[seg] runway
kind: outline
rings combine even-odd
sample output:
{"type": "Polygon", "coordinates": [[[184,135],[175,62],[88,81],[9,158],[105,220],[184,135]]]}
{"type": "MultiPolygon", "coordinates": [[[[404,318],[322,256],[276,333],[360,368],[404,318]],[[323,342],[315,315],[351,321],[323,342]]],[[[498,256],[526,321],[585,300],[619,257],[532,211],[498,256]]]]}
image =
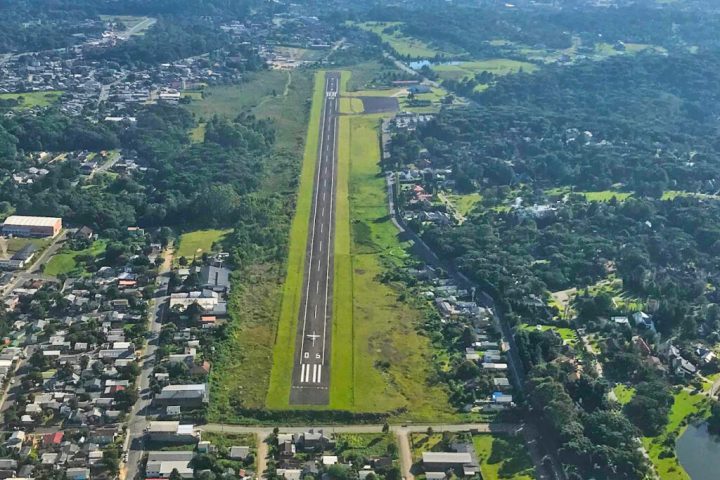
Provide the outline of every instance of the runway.
{"type": "Polygon", "coordinates": [[[322,111],[312,205],[309,225],[302,297],[299,313],[290,403],[294,405],[326,405],[329,401],[332,319],[332,305],[334,266],[334,235],[336,182],[339,86],[340,73],[328,72],[325,77],[325,93],[322,111]]]}

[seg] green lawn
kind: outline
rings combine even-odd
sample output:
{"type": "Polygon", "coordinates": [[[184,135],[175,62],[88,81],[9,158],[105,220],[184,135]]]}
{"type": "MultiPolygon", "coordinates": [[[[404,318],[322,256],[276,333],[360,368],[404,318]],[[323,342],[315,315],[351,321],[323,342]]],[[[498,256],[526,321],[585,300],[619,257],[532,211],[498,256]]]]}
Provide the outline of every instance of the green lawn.
{"type": "Polygon", "coordinates": [[[250,446],[252,451],[255,451],[257,442],[256,435],[251,433],[238,433],[216,432],[210,432],[204,431],[202,434],[202,440],[209,441],[215,446],[222,449],[228,449],[234,446],[250,446]]]}
{"type": "Polygon", "coordinates": [[[531,480],[535,478],[534,465],[527,451],[525,443],[521,435],[500,435],[482,434],[473,436],[473,442],[480,464],[483,480],[498,480],[502,479],[523,480],[531,480]]]}
{"type": "Polygon", "coordinates": [[[443,449],[442,443],[443,439],[443,435],[440,433],[432,433],[429,435],[426,433],[410,433],[411,453],[413,464],[421,460],[423,452],[442,451],[443,449]]]}
{"type": "Polygon", "coordinates": [[[366,22],[354,24],[359,28],[374,33],[380,37],[382,41],[388,44],[398,55],[416,58],[434,58],[438,55],[453,55],[462,54],[462,52],[448,50],[439,48],[422,40],[403,34],[399,28],[392,32],[386,32],[386,29],[394,27],[401,27],[403,22],[366,22]]]}
{"type": "Polygon", "coordinates": [[[674,453],[674,447],[668,448],[663,445],[668,437],[673,433],[677,439],[683,433],[686,427],[686,420],[690,415],[701,414],[707,410],[707,397],[700,394],[693,395],[685,389],[674,395],[674,403],[669,415],[668,423],[663,433],[657,437],[643,437],[642,441],[660,478],[664,480],[690,480],[689,476],[680,464],[674,453]],[[670,456],[662,454],[669,450],[673,454],[670,456]]]}
{"type": "Polygon", "coordinates": [[[538,325],[522,324],[522,329],[530,331],[535,330],[545,331],[552,330],[559,334],[559,335],[569,346],[574,347],[577,343],[578,339],[577,335],[575,331],[569,328],[563,327],[559,327],[548,325],[538,325]]]}
{"type": "Polygon", "coordinates": [[[200,122],[197,126],[190,131],[190,138],[191,142],[196,143],[200,143],[204,142],[205,135],[206,129],[206,122],[200,122]]]}
{"type": "Polygon", "coordinates": [[[103,240],[97,240],[89,247],[85,249],[77,251],[67,250],[63,250],[51,258],[45,266],[44,273],[48,275],[55,276],[62,274],[64,275],[77,276],[82,275],[85,271],[84,265],[79,260],[81,257],[90,255],[96,258],[104,253],[107,243],[103,240]]]}
{"type": "Polygon", "coordinates": [[[201,230],[185,233],[180,236],[179,244],[175,256],[176,260],[183,256],[190,262],[195,256],[199,257],[204,253],[208,253],[212,252],[213,243],[221,242],[226,235],[231,232],[231,229],[209,229],[207,230],[201,230]]]}
{"type": "Polygon", "coordinates": [[[632,192],[621,192],[613,190],[597,191],[571,191],[571,189],[567,187],[562,187],[545,190],[545,194],[552,197],[561,196],[568,194],[581,195],[585,197],[587,201],[596,202],[605,202],[609,201],[614,197],[619,201],[623,201],[632,196],[632,192]]]}
{"type": "Polygon", "coordinates": [[[278,327],[274,350],[273,363],[266,403],[267,407],[273,409],[283,409],[289,406],[291,378],[294,361],[295,344],[297,319],[302,295],[302,288],[310,214],[312,205],[312,196],[318,146],[321,110],[324,96],[324,71],[319,71],[315,77],[314,92],[306,139],[303,162],[295,214],[290,231],[289,252],[278,327]]]}
{"type": "Polygon", "coordinates": [[[692,197],[701,199],[712,200],[719,200],[720,196],[716,195],[705,194],[692,192],[672,190],[664,191],[661,200],[672,200],[679,197],[692,197]]]}
{"type": "Polygon", "coordinates": [[[460,215],[466,216],[474,209],[477,204],[481,202],[483,197],[480,193],[474,193],[470,194],[450,194],[446,196],[460,215]]]}
{"type": "Polygon", "coordinates": [[[358,114],[364,112],[364,106],[362,100],[358,98],[346,97],[340,99],[340,103],[339,107],[340,113],[345,114],[358,114]]]}
{"type": "Polygon", "coordinates": [[[613,392],[614,392],[618,402],[620,405],[624,405],[630,402],[635,393],[635,389],[631,387],[628,387],[623,384],[618,384],[613,387],[613,392]]]}
{"type": "Polygon", "coordinates": [[[19,102],[18,106],[13,108],[19,110],[28,109],[36,107],[46,107],[56,102],[60,96],[65,92],[62,91],[45,91],[41,92],[9,93],[0,94],[0,100],[18,100],[19,102]]]}
{"type": "Polygon", "coordinates": [[[492,74],[500,76],[517,73],[522,70],[527,73],[532,73],[538,69],[537,65],[531,63],[508,59],[490,59],[486,60],[455,62],[433,66],[432,69],[439,75],[442,80],[450,79],[459,81],[465,78],[472,78],[477,74],[485,71],[492,74]]]}
{"type": "Polygon", "coordinates": [[[338,446],[337,451],[344,456],[353,454],[362,456],[366,458],[383,456],[389,453],[393,456],[396,456],[396,444],[395,437],[391,434],[361,433],[343,433],[336,436],[338,446]]]}
{"type": "Polygon", "coordinates": [[[48,246],[51,243],[52,239],[48,238],[28,238],[16,237],[7,239],[7,252],[11,254],[18,251],[24,247],[29,244],[34,244],[37,250],[41,250],[48,246]]]}

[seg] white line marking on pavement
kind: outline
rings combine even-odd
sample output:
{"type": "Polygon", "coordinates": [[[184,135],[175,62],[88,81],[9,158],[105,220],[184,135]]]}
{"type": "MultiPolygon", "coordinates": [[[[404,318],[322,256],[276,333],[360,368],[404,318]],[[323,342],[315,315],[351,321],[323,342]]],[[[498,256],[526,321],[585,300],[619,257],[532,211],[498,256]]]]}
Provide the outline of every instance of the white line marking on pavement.
{"type": "Polygon", "coordinates": [[[300,382],[302,383],[304,380],[305,371],[307,366],[306,364],[302,364],[301,367],[300,382]]]}
{"type": "Polygon", "coordinates": [[[323,250],[323,242],[321,239],[319,247],[319,252],[322,252],[323,250]]]}
{"type": "Polygon", "coordinates": [[[309,382],[310,372],[310,365],[307,365],[307,368],[305,378],[305,383],[307,383],[309,382]]]}
{"type": "Polygon", "coordinates": [[[320,280],[316,281],[316,294],[319,293],[319,281],[320,280]]]}
{"type": "Polygon", "coordinates": [[[313,364],[313,383],[316,383],[317,381],[317,364],[313,364]]]}
{"type": "MultiPolygon", "coordinates": [[[[337,118],[333,117],[333,124],[334,127],[332,133],[333,135],[331,161],[331,173],[330,178],[331,182],[330,191],[330,217],[328,237],[328,242],[332,240],[333,223],[332,219],[335,194],[335,187],[334,183],[337,147],[337,118]]],[[[330,272],[330,262],[331,264],[330,254],[332,249],[330,247],[327,252],[326,269],[325,295],[324,302],[323,333],[323,340],[321,358],[321,364],[324,364],[326,345],[328,306],[328,292],[330,272]]]]}
{"type": "MultiPolygon", "coordinates": [[[[308,305],[309,290],[310,286],[308,281],[306,286],[305,303],[305,307],[303,313],[303,319],[302,334],[300,358],[303,358],[304,354],[304,342],[305,336],[308,305]]],[[[317,203],[319,192],[316,188],[315,195],[315,201],[313,207],[313,225],[316,225],[317,203]]],[[[323,118],[320,136],[320,151],[322,151],[323,143],[323,138],[325,134],[325,122],[323,118]]],[[[309,265],[313,264],[312,263],[314,239],[314,227],[311,234],[311,240],[309,265]]],[[[318,186],[320,177],[320,170],[318,167],[318,172],[316,177],[315,184],[318,186]]],[[[329,78],[326,82],[326,89],[330,86],[329,78]]],[[[323,111],[323,116],[325,116],[327,112],[323,111]]]]}
{"type": "Polygon", "coordinates": [[[318,365],[318,372],[317,383],[321,383],[322,369],[322,365],[318,365]]]}

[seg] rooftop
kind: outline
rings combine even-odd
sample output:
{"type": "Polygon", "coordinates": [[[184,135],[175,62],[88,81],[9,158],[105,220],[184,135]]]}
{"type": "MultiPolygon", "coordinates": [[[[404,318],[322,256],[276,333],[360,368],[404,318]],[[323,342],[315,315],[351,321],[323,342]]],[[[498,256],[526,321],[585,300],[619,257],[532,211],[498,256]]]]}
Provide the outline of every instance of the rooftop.
{"type": "Polygon", "coordinates": [[[46,226],[51,227],[55,225],[55,224],[62,219],[55,217],[24,216],[16,215],[11,215],[4,220],[4,225],[11,225],[34,226],[46,226]]]}

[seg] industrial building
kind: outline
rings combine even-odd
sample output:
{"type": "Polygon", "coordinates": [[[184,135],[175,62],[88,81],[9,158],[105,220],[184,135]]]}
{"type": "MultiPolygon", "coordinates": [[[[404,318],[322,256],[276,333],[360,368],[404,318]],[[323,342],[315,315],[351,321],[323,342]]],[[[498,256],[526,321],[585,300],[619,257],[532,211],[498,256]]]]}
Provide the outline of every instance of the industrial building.
{"type": "Polygon", "coordinates": [[[43,217],[29,216],[11,215],[4,221],[2,229],[4,235],[10,235],[20,237],[31,237],[35,238],[50,237],[54,237],[59,234],[62,228],[62,219],[54,217],[43,217]]]}

